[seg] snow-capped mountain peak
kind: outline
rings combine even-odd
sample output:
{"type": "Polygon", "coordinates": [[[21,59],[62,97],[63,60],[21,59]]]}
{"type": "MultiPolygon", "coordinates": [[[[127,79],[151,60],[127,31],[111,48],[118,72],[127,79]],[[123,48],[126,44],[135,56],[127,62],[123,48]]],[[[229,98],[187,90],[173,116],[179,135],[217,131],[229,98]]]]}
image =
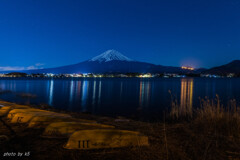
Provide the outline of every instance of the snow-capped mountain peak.
{"type": "Polygon", "coordinates": [[[103,62],[107,62],[115,60],[122,61],[132,61],[131,59],[125,56],[119,52],[115,50],[108,50],[103,53],[95,57],[88,61],[94,61],[103,62]]]}

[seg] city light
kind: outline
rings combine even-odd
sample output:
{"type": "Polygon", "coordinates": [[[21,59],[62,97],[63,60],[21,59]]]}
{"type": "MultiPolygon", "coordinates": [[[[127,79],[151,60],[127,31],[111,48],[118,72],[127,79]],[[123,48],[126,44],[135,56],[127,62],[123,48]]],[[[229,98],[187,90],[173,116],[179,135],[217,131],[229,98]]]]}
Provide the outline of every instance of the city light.
{"type": "Polygon", "coordinates": [[[194,70],[194,68],[193,67],[189,67],[183,66],[180,68],[187,70],[194,70]]]}

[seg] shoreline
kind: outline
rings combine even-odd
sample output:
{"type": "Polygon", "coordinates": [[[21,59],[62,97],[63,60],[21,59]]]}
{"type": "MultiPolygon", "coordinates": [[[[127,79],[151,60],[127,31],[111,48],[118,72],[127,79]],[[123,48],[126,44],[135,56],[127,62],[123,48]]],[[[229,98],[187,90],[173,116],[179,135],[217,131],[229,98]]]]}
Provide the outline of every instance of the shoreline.
{"type": "MultiPolygon", "coordinates": [[[[108,152],[111,154],[115,154],[116,152],[120,152],[127,151],[129,147],[124,148],[108,149],[101,149],[93,151],[68,150],[63,148],[66,143],[68,138],[44,138],[41,136],[44,129],[37,129],[27,128],[27,124],[12,124],[8,122],[6,117],[1,118],[7,125],[13,129],[16,135],[12,134],[10,130],[0,122],[0,131],[1,135],[4,135],[8,137],[8,141],[3,141],[1,144],[0,152],[2,156],[7,155],[10,157],[14,156],[15,157],[13,153],[22,152],[31,152],[31,156],[23,158],[32,159],[32,158],[37,159],[44,159],[48,157],[52,157],[53,151],[49,155],[49,150],[53,149],[55,153],[56,149],[64,152],[64,156],[71,154],[75,154],[80,156],[84,153],[86,153],[86,159],[92,158],[108,152]],[[32,145],[36,143],[42,147],[32,146],[32,145]],[[40,154],[43,148],[44,155],[40,154]],[[29,149],[29,144],[33,147],[34,148],[29,149]],[[49,145],[54,147],[49,149],[49,145]],[[97,152],[94,155],[93,152],[97,152]]],[[[48,107],[43,107],[39,105],[30,105],[31,108],[39,109],[43,109],[49,111],[60,113],[68,114],[77,119],[93,120],[100,124],[109,125],[114,125],[117,129],[121,129],[139,131],[135,127],[135,129],[127,125],[126,124],[134,122],[132,120],[120,118],[121,119],[116,119],[109,117],[98,116],[84,113],[76,113],[68,111],[65,111],[48,107]],[[127,127],[120,127],[125,124],[127,127]]],[[[57,159],[62,158],[63,154],[59,157],[55,158],[57,159]]]]}
{"type": "Polygon", "coordinates": [[[62,159],[82,159],[86,160],[93,159],[127,159],[131,160],[140,159],[198,159],[213,159],[224,160],[229,159],[236,160],[240,159],[240,153],[239,155],[240,148],[235,146],[240,146],[240,139],[233,137],[223,137],[219,135],[212,135],[211,133],[207,133],[194,122],[188,121],[172,121],[153,123],[144,122],[121,118],[119,120],[109,117],[96,116],[82,113],[72,113],[65,111],[60,111],[56,109],[47,108],[43,108],[40,106],[35,106],[35,108],[49,110],[60,113],[65,113],[69,114],[74,118],[78,118],[91,120],[95,120],[99,123],[107,125],[113,125],[117,129],[137,131],[145,135],[149,138],[150,147],[131,147],[111,149],[85,150],[71,150],[62,148],[68,140],[64,138],[59,139],[53,138],[45,138],[41,137],[44,129],[36,129],[26,128],[26,124],[17,125],[8,123],[4,117],[3,119],[16,133],[15,137],[11,133],[1,122],[0,125],[0,133],[9,137],[9,140],[1,142],[0,152],[2,157],[7,152],[11,153],[24,152],[30,152],[30,157],[24,157],[24,159],[46,159],[50,157],[57,160],[62,159]],[[217,136],[217,140],[215,136],[217,136]]]}

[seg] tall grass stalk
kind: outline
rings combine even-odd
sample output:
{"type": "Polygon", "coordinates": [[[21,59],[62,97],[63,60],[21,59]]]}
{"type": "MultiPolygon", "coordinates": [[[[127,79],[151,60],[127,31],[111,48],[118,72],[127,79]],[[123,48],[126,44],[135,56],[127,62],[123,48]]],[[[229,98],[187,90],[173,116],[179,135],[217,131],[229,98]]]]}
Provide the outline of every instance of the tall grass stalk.
{"type": "Polygon", "coordinates": [[[240,137],[240,108],[237,104],[235,99],[229,101],[227,106],[222,105],[218,95],[217,94],[215,99],[210,99],[206,97],[204,99],[200,99],[200,107],[192,110],[193,109],[188,109],[188,107],[192,108],[192,106],[188,106],[184,107],[179,104],[176,100],[172,100],[172,104],[169,116],[170,116],[170,119],[175,120],[190,120],[197,125],[199,125],[208,132],[212,133],[216,136],[222,135],[229,136],[236,136],[240,137]]]}

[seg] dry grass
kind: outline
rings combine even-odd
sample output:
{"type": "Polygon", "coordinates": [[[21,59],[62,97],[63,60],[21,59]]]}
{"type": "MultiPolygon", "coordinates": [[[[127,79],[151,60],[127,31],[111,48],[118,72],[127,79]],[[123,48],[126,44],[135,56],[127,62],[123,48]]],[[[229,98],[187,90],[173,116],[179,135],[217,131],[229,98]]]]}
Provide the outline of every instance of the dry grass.
{"type": "Polygon", "coordinates": [[[192,110],[187,108],[193,106],[182,106],[175,101],[172,101],[172,106],[171,110],[169,114],[169,119],[171,123],[185,123],[185,127],[191,129],[187,131],[189,136],[185,141],[190,144],[193,149],[190,154],[187,150],[186,152],[191,158],[198,159],[240,159],[240,110],[240,106],[237,105],[236,100],[230,100],[227,106],[224,106],[221,102],[217,94],[215,99],[211,100],[207,98],[203,99],[200,99],[200,108],[192,110]]]}
{"type": "Polygon", "coordinates": [[[240,135],[240,106],[237,106],[236,100],[234,99],[229,101],[228,105],[224,107],[221,103],[218,95],[217,94],[215,99],[211,100],[207,98],[203,99],[200,99],[200,108],[198,108],[194,110],[192,110],[192,106],[182,106],[175,101],[172,101],[172,107],[169,116],[172,121],[180,121],[185,120],[190,121],[208,132],[211,130],[217,132],[217,134],[220,134],[226,136],[230,136],[239,137],[240,135]]]}
{"type": "Polygon", "coordinates": [[[230,100],[228,106],[224,107],[220,102],[220,100],[218,96],[217,95],[215,100],[201,100],[201,108],[197,109],[196,112],[196,116],[194,120],[195,122],[201,126],[206,126],[202,128],[204,129],[211,130],[211,132],[216,132],[216,134],[223,136],[231,136],[239,138],[240,134],[240,107],[236,105],[236,100],[230,100]]]}
{"type": "Polygon", "coordinates": [[[187,119],[191,119],[193,115],[192,107],[190,103],[184,103],[184,105],[179,103],[178,103],[177,99],[173,97],[173,94],[172,96],[170,89],[169,92],[171,96],[171,109],[169,115],[170,119],[175,121],[178,120],[187,119]]]}
{"type": "MultiPolygon", "coordinates": [[[[46,139],[41,137],[42,130],[27,129],[23,126],[12,126],[17,135],[12,138],[7,142],[1,143],[0,152],[1,153],[8,151],[31,151],[31,156],[29,159],[54,159],[58,160],[65,159],[81,159],[85,160],[98,159],[104,160],[111,159],[117,159],[121,160],[125,159],[134,160],[203,160],[240,160],[240,110],[239,110],[235,100],[231,100],[228,106],[223,106],[220,102],[218,95],[215,100],[201,99],[201,107],[195,110],[190,109],[181,105],[174,101],[172,109],[166,116],[166,121],[155,123],[149,123],[131,120],[128,122],[116,122],[115,119],[107,117],[100,117],[88,114],[74,113],[68,113],[77,118],[84,118],[98,121],[98,122],[115,126],[119,129],[133,130],[138,131],[149,137],[150,147],[133,147],[127,148],[87,151],[71,150],[67,150],[62,147],[66,142],[66,139],[46,139]]],[[[0,132],[6,135],[12,135],[7,128],[0,124],[0,132]]]]}

